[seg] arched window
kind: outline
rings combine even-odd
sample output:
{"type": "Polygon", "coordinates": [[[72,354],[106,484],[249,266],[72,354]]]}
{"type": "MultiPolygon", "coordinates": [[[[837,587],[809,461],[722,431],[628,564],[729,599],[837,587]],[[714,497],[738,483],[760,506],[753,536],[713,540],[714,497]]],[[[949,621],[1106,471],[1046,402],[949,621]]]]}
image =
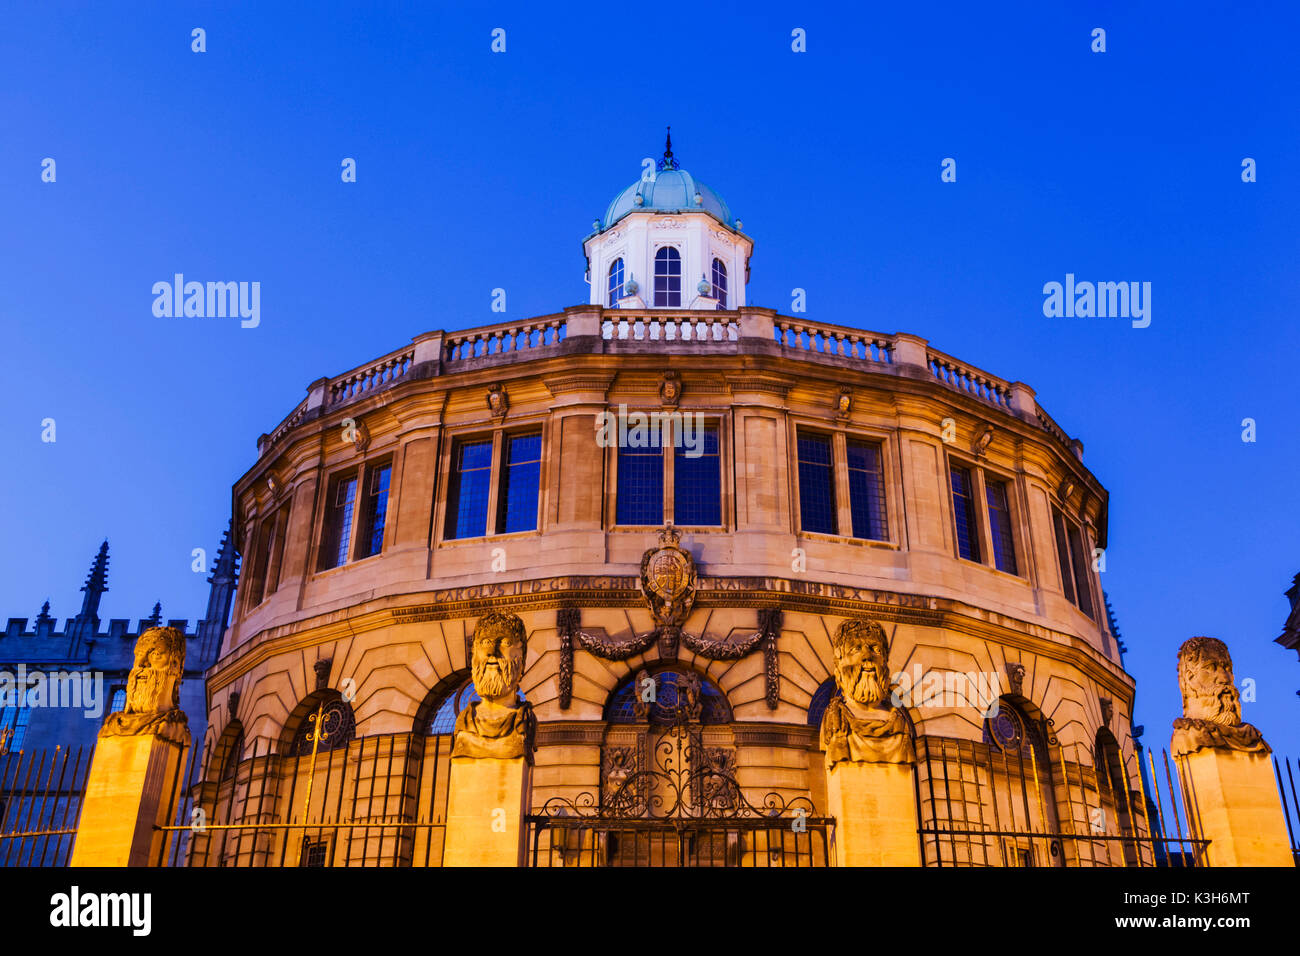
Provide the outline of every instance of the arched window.
{"type": "MultiPolygon", "coordinates": [[[[355,738],[355,718],[351,706],[339,696],[326,701],[321,711],[320,723],[323,733],[317,745],[317,752],[325,752],[344,747],[355,738]]],[[[317,707],[313,706],[303,716],[297,728],[288,756],[309,756],[313,750],[312,735],[316,728],[317,707]]]]}
{"type": "MultiPolygon", "coordinates": [[[[457,716],[470,704],[482,700],[473,683],[467,676],[458,683],[452,680],[452,687],[433,708],[424,730],[427,735],[449,734],[453,733],[457,716]]],[[[517,691],[517,699],[521,701],[525,699],[522,691],[517,691]]],[[[462,670],[461,675],[469,673],[462,670]]]]}
{"type": "Polygon", "coordinates": [[[606,706],[605,719],[611,723],[639,723],[672,724],[679,718],[679,705],[688,706],[690,686],[698,682],[699,715],[691,718],[702,724],[722,724],[731,722],[731,712],[724,695],[714,683],[690,671],[677,668],[665,668],[646,675],[633,675],[612,694],[606,706]],[[655,682],[653,700],[646,700],[648,687],[641,686],[638,676],[648,676],[655,682]]]}
{"type": "Polygon", "coordinates": [[[997,747],[1002,753],[1035,760],[1040,772],[1048,766],[1048,754],[1045,740],[1036,724],[1028,719],[1014,703],[1004,697],[999,700],[998,712],[994,715],[985,719],[983,730],[983,742],[997,747]]]}
{"type": "Polygon", "coordinates": [[[831,677],[822,683],[814,693],[808,707],[807,721],[809,726],[819,728],[826,709],[830,702],[839,693],[835,679],[831,677]]]}
{"type": "Polygon", "coordinates": [[[624,276],[624,264],[622,258],[618,258],[609,266],[607,287],[608,297],[607,305],[612,308],[617,307],[618,301],[623,296],[624,276]]]}
{"type": "Polygon", "coordinates": [[[712,284],[714,295],[718,302],[717,309],[722,310],[728,309],[728,291],[726,266],[720,259],[714,258],[712,262],[712,284]]]}
{"type": "Polygon", "coordinates": [[[115,687],[112,692],[109,710],[109,713],[116,713],[124,710],[126,701],[126,691],[125,687],[115,687]]]}
{"type": "Polygon", "coordinates": [[[655,255],[654,307],[681,307],[681,259],[677,249],[666,246],[660,248],[655,255]]]}

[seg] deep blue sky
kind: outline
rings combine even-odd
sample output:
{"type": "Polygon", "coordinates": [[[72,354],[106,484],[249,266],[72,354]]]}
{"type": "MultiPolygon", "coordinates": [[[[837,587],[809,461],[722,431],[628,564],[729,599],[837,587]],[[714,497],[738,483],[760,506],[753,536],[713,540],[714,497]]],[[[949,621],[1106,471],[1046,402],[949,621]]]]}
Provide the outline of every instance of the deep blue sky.
{"type": "Polygon", "coordinates": [[[792,287],[808,289],[809,318],[885,332],[910,331],[1004,379],[1028,381],[1057,422],[1086,443],[1085,462],[1111,491],[1109,564],[1103,579],[1120,619],[1149,744],[1167,745],[1169,721],[1179,713],[1174,652],[1184,638],[1207,633],[1229,642],[1239,678],[1255,678],[1259,700],[1245,709],[1279,751],[1300,755],[1300,661],[1273,643],[1288,610],[1282,592],[1300,568],[1296,364],[1298,176],[1296,14],[1292,5],[1157,4],[857,5],[828,12],[795,3],[443,6],[322,3],[269,13],[265,4],[6,4],[0,16],[0,371],[4,385],[0,616],[34,616],[45,597],[60,620],[77,612],[81,582],[100,539],[110,538],[113,563],[101,617],[141,617],[161,598],[166,616],[197,618],[206,600],[205,576],[190,572],[191,548],[214,549],[230,510],[230,485],[255,459],[255,440],[300,401],[308,383],[394,349],[419,332],[491,323],[490,290],[507,288],[510,319],[551,312],[587,299],[579,241],[610,200],[660,151],[666,123],[684,166],[722,193],[756,241],[749,301],[789,311],[792,287]],[[244,331],[234,319],[155,319],[150,286],[180,271],[195,279],[261,281],[262,326],[244,331]],[[1139,331],[1120,319],[1045,319],[1041,287],[1065,276],[1153,283],[1153,324],[1139,331]],[[359,183],[340,183],[341,158],[357,158],[359,183]],[[939,182],[942,158],[958,159],[958,183],[939,182]],[[507,29],[507,53],[488,51],[493,27],[507,29]],[[1105,27],[1109,52],[1091,53],[1089,32],[1105,27]],[[1259,182],[1241,183],[1240,161],[1257,159],[1259,182]],[[190,52],[192,27],[207,29],[207,53],[190,52]],[[808,53],[790,52],[792,28],[807,30],[808,53]],[[40,182],[40,161],[57,159],[57,183],[40,182]],[[1258,420],[1258,442],[1241,442],[1242,418],[1258,420]],[[57,443],[40,442],[44,417],[57,419],[57,443]]]}

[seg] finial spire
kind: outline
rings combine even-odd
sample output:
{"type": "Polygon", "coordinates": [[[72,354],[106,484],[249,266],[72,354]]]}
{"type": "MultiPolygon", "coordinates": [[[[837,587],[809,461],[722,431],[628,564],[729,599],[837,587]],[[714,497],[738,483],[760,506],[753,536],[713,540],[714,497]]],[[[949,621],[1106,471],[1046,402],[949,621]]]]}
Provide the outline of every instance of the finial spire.
{"type": "Polygon", "coordinates": [[[160,626],[161,620],[161,603],[156,601],[151,616],[144,622],[150,627],[155,627],[160,626]]]}
{"type": "Polygon", "coordinates": [[[657,163],[657,170],[663,170],[668,169],[675,170],[679,168],[679,164],[675,158],[672,150],[671,131],[671,127],[667,126],[666,144],[663,159],[657,163]]]}

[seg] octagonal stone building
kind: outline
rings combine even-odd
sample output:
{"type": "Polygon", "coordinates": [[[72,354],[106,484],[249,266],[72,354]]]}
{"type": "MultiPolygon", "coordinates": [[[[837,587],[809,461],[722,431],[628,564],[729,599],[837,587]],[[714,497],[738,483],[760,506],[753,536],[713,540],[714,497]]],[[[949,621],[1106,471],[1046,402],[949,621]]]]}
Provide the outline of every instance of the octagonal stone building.
{"type": "Polygon", "coordinates": [[[208,673],[209,729],[191,793],[210,821],[228,827],[192,841],[194,862],[218,865],[440,864],[443,855],[453,721],[477,697],[469,676],[471,635],[489,610],[518,615],[529,638],[520,689],[537,720],[529,791],[522,807],[528,863],[824,865],[833,836],[818,723],[835,690],[831,637],[845,620],[864,617],[883,626],[899,700],[915,739],[916,835],[924,863],[994,865],[1150,863],[1130,720],[1135,684],[1123,670],[1093,563],[1106,544],[1107,492],[1082,463],[1082,448],[1037,403],[1032,388],[971,367],[911,333],[873,333],[746,304],[751,241],[720,196],[680,168],[669,147],[654,173],[621,191],[584,241],[591,301],[532,319],[461,331],[427,331],[389,354],[309,386],[307,397],[257,443],[257,458],[234,486],[235,533],[246,568],[218,662],[208,673]],[[803,825],[777,837],[761,831],[795,807],[803,825]],[[631,777],[645,785],[632,811],[614,797],[631,777]],[[547,827],[555,816],[587,819],[583,834],[547,827]],[[687,818],[664,840],[665,817],[687,818]],[[1107,810],[1101,830],[1088,808],[1107,810]]]}

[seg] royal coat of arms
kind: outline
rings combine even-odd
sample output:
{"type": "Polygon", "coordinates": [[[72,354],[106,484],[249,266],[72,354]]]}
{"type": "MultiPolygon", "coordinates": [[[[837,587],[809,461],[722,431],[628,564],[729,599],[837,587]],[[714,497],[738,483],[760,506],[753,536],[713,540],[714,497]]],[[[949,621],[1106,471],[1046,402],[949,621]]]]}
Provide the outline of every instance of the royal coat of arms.
{"type": "Polygon", "coordinates": [[[677,629],[684,623],[692,608],[695,596],[696,571],[692,556],[678,545],[680,534],[670,525],[659,533],[660,546],[645,551],[641,564],[640,587],[657,625],[661,628],[677,629]]]}

